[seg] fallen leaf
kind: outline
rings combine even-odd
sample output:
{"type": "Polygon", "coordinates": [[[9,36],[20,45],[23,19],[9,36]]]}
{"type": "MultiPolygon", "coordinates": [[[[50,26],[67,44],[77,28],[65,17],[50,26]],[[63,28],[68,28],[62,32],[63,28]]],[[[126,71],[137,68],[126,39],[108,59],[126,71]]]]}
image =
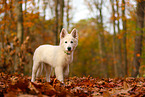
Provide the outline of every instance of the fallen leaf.
{"type": "Polygon", "coordinates": [[[104,91],[103,93],[103,97],[111,97],[110,93],[108,91],[104,91]]]}

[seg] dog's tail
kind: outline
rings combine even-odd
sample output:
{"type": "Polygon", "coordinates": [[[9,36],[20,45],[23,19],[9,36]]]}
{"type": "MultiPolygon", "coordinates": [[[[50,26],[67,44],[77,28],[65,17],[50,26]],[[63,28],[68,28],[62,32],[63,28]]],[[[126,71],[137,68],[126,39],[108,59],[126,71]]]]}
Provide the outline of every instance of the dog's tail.
{"type": "Polygon", "coordinates": [[[41,74],[42,76],[43,66],[45,64],[41,63],[37,71],[36,77],[40,77],[41,74]]]}

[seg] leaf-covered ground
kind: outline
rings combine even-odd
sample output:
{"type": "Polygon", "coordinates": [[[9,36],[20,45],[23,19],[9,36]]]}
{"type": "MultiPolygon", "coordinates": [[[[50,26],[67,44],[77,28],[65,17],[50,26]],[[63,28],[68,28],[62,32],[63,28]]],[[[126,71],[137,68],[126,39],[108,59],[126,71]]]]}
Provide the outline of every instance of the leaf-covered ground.
{"type": "Polygon", "coordinates": [[[130,77],[126,78],[113,78],[115,79],[107,78],[103,79],[88,77],[81,77],[83,78],[75,77],[71,77],[65,80],[65,83],[63,84],[54,78],[51,78],[52,81],[50,83],[46,82],[45,82],[44,78],[39,78],[35,83],[31,83],[30,81],[31,77],[18,74],[8,75],[9,74],[0,73],[0,97],[16,97],[18,96],[23,97],[21,96],[25,97],[29,96],[30,97],[38,97],[36,96],[42,97],[46,97],[50,96],[55,97],[88,97],[86,96],[93,97],[98,97],[96,96],[103,97],[125,97],[123,96],[129,97],[127,96],[136,97],[145,97],[145,78],[141,77],[142,78],[134,78],[130,77]]]}

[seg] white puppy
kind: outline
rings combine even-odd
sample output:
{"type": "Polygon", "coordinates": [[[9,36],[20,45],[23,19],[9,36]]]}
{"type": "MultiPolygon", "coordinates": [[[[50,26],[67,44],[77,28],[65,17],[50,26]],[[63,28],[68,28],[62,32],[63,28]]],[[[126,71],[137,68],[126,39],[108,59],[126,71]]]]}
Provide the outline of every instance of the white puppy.
{"type": "Polygon", "coordinates": [[[63,72],[65,76],[68,76],[69,72],[69,65],[73,60],[73,53],[75,49],[78,44],[78,34],[76,30],[77,29],[73,29],[71,33],[72,34],[68,34],[68,32],[63,28],[60,34],[60,42],[59,46],[46,45],[42,45],[37,48],[34,53],[33,60],[32,77],[31,81],[34,82],[36,77],[36,72],[39,75],[44,66],[46,73],[46,81],[49,82],[50,82],[50,76],[52,67],[56,68],[55,69],[56,78],[63,83],[64,79],[63,72]]]}

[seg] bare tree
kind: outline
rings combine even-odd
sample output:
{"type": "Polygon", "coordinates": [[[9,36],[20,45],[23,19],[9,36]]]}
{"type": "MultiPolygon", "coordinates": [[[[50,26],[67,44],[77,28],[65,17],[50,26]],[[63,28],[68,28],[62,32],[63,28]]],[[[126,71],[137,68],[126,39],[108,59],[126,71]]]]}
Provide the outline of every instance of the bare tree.
{"type": "Polygon", "coordinates": [[[141,62],[140,58],[141,60],[142,48],[143,33],[144,31],[143,32],[144,22],[144,15],[145,5],[145,1],[138,1],[137,4],[137,13],[136,11],[137,15],[137,29],[136,33],[135,42],[134,54],[133,67],[132,76],[135,77],[139,74],[139,69],[141,62]]]}

